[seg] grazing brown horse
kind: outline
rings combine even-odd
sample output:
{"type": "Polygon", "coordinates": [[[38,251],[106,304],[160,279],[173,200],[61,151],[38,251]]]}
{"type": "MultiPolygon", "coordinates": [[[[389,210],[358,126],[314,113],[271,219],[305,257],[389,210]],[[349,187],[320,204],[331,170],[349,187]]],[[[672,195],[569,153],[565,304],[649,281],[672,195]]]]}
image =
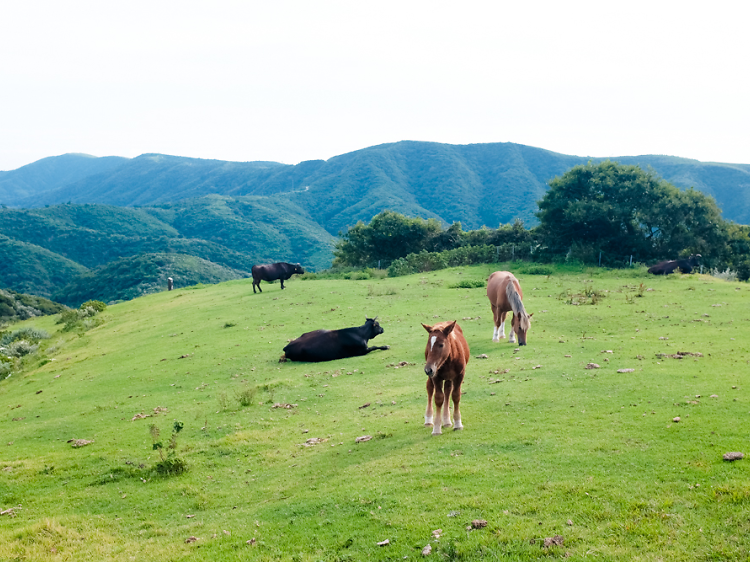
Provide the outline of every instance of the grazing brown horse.
{"type": "Polygon", "coordinates": [[[523,295],[519,282],[511,272],[499,271],[491,274],[487,284],[487,293],[494,316],[494,322],[493,341],[496,342],[505,337],[505,322],[506,316],[509,311],[513,312],[509,342],[515,343],[514,335],[518,337],[518,344],[522,346],[526,345],[526,337],[530,326],[532,314],[527,313],[522,302],[523,295]]]}
{"type": "Polygon", "coordinates": [[[458,323],[453,322],[441,322],[432,326],[422,325],[429,334],[425,352],[426,364],[424,370],[428,377],[426,385],[427,395],[427,406],[425,414],[425,426],[433,426],[432,435],[442,435],[442,426],[451,426],[450,409],[450,398],[452,397],[454,406],[453,419],[454,431],[463,429],[459,407],[461,395],[461,388],[470,354],[469,347],[458,323]],[[433,394],[434,392],[435,414],[433,418],[433,394]]]}

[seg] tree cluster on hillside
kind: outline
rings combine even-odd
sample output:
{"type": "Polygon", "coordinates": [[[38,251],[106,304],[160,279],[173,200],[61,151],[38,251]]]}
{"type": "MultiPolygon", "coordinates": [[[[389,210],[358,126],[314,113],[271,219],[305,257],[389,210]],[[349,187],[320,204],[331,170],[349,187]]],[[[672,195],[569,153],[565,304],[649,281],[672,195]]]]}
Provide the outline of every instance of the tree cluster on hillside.
{"type": "Polygon", "coordinates": [[[368,225],[361,222],[343,233],[334,251],[334,266],[387,267],[401,259],[394,271],[409,271],[420,267],[429,268],[462,260],[472,263],[480,256],[490,256],[485,246],[495,246],[495,262],[513,258],[546,261],[575,260],[584,263],[621,267],[633,262],[648,263],[701,253],[705,266],[736,269],[741,280],[750,277],[750,227],[733,224],[722,219],[720,210],[712,198],[692,189],[682,191],[660,178],[652,171],[607,161],[601,163],[576,166],[550,182],[550,188],[538,204],[540,225],[527,230],[520,221],[494,229],[485,228],[464,232],[458,222],[445,229],[436,219],[409,218],[392,211],[381,212],[368,225]],[[436,255],[466,247],[476,248],[471,253],[436,255]],[[509,256],[509,244],[515,249],[509,256]]]}
{"type": "Polygon", "coordinates": [[[569,254],[583,262],[594,262],[601,251],[603,265],[619,266],[632,255],[634,260],[645,263],[661,259],[673,259],[686,254],[702,254],[709,264],[725,260],[725,246],[728,240],[728,223],[721,218],[721,212],[713,198],[691,189],[682,191],[658,177],[654,172],[606,161],[602,163],[576,166],[550,182],[550,188],[538,204],[539,232],[542,252],[552,257],[569,254]]]}
{"type": "Polygon", "coordinates": [[[388,268],[394,260],[422,252],[434,253],[447,251],[469,246],[493,246],[516,245],[520,248],[524,244],[530,247],[535,239],[535,232],[524,228],[522,220],[517,220],[511,225],[502,225],[496,229],[485,228],[464,232],[459,221],[444,229],[436,219],[410,218],[393,211],[384,211],[376,215],[367,225],[361,221],[343,233],[334,250],[334,267],[348,266],[388,268]]]}

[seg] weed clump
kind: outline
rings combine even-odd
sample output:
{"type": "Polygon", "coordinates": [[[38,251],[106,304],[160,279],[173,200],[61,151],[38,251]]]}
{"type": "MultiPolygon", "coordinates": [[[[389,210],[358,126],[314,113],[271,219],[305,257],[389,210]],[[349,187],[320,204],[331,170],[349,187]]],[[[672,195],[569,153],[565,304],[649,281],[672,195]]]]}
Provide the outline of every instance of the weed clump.
{"type": "Polygon", "coordinates": [[[723,272],[716,268],[711,269],[711,276],[725,281],[734,282],[738,281],[738,275],[736,271],[733,271],[728,268],[723,272]]]}
{"type": "Polygon", "coordinates": [[[251,405],[254,401],[257,391],[257,387],[251,387],[238,391],[236,394],[236,398],[241,407],[247,407],[251,405]]]}
{"type": "Polygon", "coordinates": [[[462,281],[448,285],[448,288],[467,288],[465,289],[481,288],[485,287],[486,283],[484,280],[462,280],[462,281]]]}
{"type": "Polygon", "coordinates": [[[173,427],[173,431],[169,441],[166,447],[167,451],[166,456],[164,452],[165,447],[160,440],[160,429],[154,424],[150,424],[149,431],[153,442],[152,449],[158,451],[161,459],[156,463],[155,468],[158,474],[163,476],[180,475],[188,470],[188,465],[184,460],[177,456],[177,436],[185,425],[179,421],[175,421],[173,427]]]}

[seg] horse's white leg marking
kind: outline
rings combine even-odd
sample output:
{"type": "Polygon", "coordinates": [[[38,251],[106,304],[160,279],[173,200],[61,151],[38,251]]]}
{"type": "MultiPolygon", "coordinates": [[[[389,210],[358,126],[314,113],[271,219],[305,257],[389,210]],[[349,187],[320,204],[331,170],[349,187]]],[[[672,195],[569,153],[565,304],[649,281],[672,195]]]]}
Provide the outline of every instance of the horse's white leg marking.
{"type": "Polygon", "coordinates": [[[436,414],[435,418],[437,423],[434,423],[433,426],[432,435],[441,435],[442,431],[441,427],[442,427],[441,419],[442,413],[442,408],[436,404],[435,407],[435,414],[436,414]]]}
{"type": "Polygon", "coordinates": [[[494,327],[493,332],[492,340],[493,342],[497,342],[499,341],[498,332],[499,334],[499,329],[498,327],[494,327]]]}
{"type": "Polygon", "coordinates": [[[443,416],[442,425],[445,426],[451,426],[452,424],[450,414],[450,396],[446,394],[443,412],[443,416]]]}
{"type": "MultiPolygon", "coordinates": [[[[447,406],[444,399],[442,405],[438,404],[436,399],[435,406],[435,416],[433,426],[432,435],[442,435],[442,408],[447,406]]],[[[437,395],[438,392],[442,393],[443,389],[443,383],[441,380],[438,387],[437,383],[435,386],[435,394],[437,395]]]]}
{"type": "Polygon", "coordinates": [[[498,342],[499,340],[500,339],[505,338],[505,321],[503,320],[500,325],[498,329],[498,342]]]}
{"type": "Polygon", "coordinates": [[[511,327],[509,338],[509,343],[515,343],[515,332],[511,327]]]}
{"type": "Polygon", "coordinates": [[[454,430],[460,430],[464,427],[461,420],[461,416],[458,405],[457,406],[454,402],[454,414],[453,412],[454,420],[454,430]]]}

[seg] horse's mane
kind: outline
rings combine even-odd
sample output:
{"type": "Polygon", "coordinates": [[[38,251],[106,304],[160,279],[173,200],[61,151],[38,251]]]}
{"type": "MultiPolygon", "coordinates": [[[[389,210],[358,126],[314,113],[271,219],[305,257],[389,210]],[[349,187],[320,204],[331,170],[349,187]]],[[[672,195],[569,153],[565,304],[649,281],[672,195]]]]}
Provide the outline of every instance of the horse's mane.
{"type": "Polygon", "coordinates": [[[511,275],[506,288],[506,294],[512,310],[515,316],[519,318],[520,327],[524,332],[529,330],[531,321],[531,318],[526,311],[520,295],[517,291],[513,282],[516,278],[511,275]]]}

